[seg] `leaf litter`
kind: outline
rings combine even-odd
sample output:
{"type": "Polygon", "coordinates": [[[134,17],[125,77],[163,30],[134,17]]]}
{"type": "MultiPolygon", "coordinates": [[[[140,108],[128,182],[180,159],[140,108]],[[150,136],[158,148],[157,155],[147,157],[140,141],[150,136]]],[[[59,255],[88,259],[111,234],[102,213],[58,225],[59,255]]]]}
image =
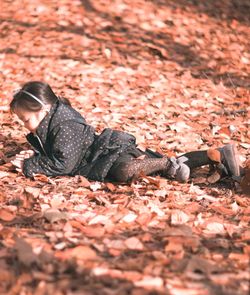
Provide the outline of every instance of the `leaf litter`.
{"type": "Polygon", "coordinates": [[[249,83],[250,59],[248,42],[250,6],[247,0],[214,2],[180,1],[71,1],[65,0],[58,3],[42,1],[2,1],[0,16],[1,39],[0,44],[1,83],[0,120],[1,124],[0,145],[0,239],[0,294],[178,294],[193,295],[232,294],[249,295],[250,192],[249,153],[249,83]],[[191,150],[208,149],[213,157],[218,159],[215,148],[232,141],[237,145],[246,173],[240,184],[225,181],[216,184],[217,175],[206,176],[205,170],[195,171],[191,183],[183,184],[157,177],[144,176],[130,185],[92,182],[80,176],[52,178],[37,174],[34,180],[30,180],[15,172],[10,162],[16,153],[28,147],[24,138],[25,130],[9,112],[8,106],[13,91],[29,80],[46,80],[58,94],[68,97],[72,103],[99,132],[106,126],[129,132],[136,136],[141,149],[148,147],[169,156],[175,156],[191,150]]]}

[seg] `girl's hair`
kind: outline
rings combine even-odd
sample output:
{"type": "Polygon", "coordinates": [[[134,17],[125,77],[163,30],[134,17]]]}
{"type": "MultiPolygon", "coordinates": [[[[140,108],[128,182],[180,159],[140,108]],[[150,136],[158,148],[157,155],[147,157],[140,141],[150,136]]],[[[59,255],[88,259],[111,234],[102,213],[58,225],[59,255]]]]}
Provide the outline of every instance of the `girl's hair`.
{"type": "Polygon", "coordinates": [[[23,85],[23,86],[18,92],[14,94],[13,99],[10,104],[10,109],[13,113],[17,108],[21,108],[27,111],[31,111],[34,112],[38,111],[42,109],[44,105],[50,104],[51,105],[55,103],[55,102],[59,100],[63,103],[69,105],[70,105],[70,103],[68,99],[56,96],[52,89],[51,88],[47,83],[36,81],[32,81],[23,85]]]}

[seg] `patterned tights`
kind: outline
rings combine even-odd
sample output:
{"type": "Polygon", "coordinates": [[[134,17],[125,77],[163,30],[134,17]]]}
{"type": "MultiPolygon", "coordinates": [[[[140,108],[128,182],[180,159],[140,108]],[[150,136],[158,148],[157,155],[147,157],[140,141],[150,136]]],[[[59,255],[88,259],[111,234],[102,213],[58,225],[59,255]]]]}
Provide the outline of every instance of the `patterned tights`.
{"type": "Polygon", "coordinates": [[[150,158],[140,159],[130,158],[129,160],[129,154],[127,160],[123,158],[123,159],[116,162],[111,168],[109,172],[109,177],[116,181],[121,182],[127,182],[133,178],[137,178],[141,175],[150,175],[156,173],[163,175],[167,173],[168,163],[169,163],[168,158],[164,157],[165,158],[150,158]]]}

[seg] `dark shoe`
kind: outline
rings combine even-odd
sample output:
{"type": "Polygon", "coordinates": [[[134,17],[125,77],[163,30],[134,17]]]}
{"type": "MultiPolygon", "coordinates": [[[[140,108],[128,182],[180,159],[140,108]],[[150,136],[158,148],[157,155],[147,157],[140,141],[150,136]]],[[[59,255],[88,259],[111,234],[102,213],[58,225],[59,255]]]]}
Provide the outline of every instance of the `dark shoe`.
{"type": "MultiPolygon", "coordinates": [[[[220,153],[220,160],[216,165],[217,168],[222,172],[222,176],[225,176],[238,177],[241,175],[241,171],[238,157],[236,148],[234,144],[228,144],[218,149],[217,149],[220,153]]],[[[209,153],[208,152],[208,156],[209,158],[209,153]]],[[[212,161],[213,159],[210,158],[212,161]]]]}

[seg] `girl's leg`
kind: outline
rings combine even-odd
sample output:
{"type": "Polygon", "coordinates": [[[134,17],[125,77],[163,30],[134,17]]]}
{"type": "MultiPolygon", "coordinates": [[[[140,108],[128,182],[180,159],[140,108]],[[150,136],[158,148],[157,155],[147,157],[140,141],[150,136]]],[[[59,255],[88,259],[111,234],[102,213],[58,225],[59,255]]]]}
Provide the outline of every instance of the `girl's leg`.
{"type": "Polygon", "coordinates": [[[179,159],[183,159],[181,158],[186,157],[185,164],[191,169],[199,167],[206,165],[213,164],[214,162],[209,158],[206,150],[202,151],[195,151],[186,153],[179,157],[179,159]]]}
{"type": "Polygon", "coordinates": [[[199,167],[206,165],[214,165],[225,175],[239,177],[241,174],[241,170],[235,146],[232,144],[228,144],[218,149],[213,149],[202,151],[195,151],[187,153],[179,157],[178,159],[187,165],[191,169],[199,167]]]}
{"type": "Polygon", "coordinates": [[[149,175],[159,173],[160,175],[172,178],[181,182],[186,182],[189,178],[191,169],[205,165],[214,164],[226,175],[238,177],[240,174],[240,167],[236,155],[235,146],[229,144],[221,148],[215,150],[190,152],[183,155],[176,159],[174,158],[153,158],[137,159],[129,154],[124,155],[116,161],[109,171],[108,177],[116,181],[123,182],[127,182],[133,178],[139,177],[140,174],[149,175]]]}
{"type": "Polygon", "coordinates": [[[154,158],[136,159],[134,158],[119,160],[112,166],[109,172],[109,177],[116,181],[123,182],[127,182],[132,179],[138,177],[142,174],[146,175],[150,175],[158,173],[164,176],[168,176],[182,182],[186,181],[189,177],[190,169],[184,164],[179,165],[175,160],[164,157],[162,158],[154,158]]]}

